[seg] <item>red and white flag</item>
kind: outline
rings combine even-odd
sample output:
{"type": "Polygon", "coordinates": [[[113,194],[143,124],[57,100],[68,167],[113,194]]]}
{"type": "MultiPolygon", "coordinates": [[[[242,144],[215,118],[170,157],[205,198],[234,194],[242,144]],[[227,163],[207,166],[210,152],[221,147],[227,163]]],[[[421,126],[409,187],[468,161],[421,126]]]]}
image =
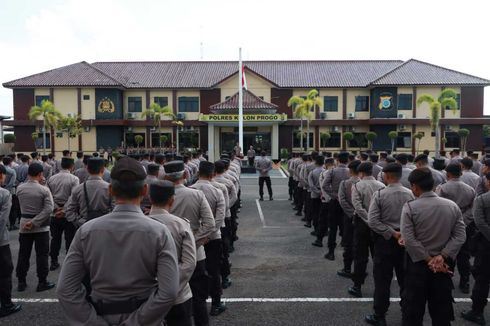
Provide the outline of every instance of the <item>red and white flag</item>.
{"type": "Polygon", "coordinates": [[[245,74],[245,67],[242,63],[242,88],[245,88],[243,89],[248,90],[247,82],[245,74]]]}

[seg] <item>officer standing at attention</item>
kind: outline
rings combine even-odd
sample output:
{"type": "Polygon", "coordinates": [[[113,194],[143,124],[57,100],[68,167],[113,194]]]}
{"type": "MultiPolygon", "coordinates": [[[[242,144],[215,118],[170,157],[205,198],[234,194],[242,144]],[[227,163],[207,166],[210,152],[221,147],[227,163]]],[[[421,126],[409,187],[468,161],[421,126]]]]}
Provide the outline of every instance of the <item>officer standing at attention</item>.
{"type": "Polygon", "coordinates": [[[462,171],[461,180],[462,181],[476,190],[477,187],[480,180],[480,176],[472,171],[473,163],[474,163],[472,159],[467,157],[466,157],[461,160],[462,171]]]}
{"type": "MultiPolygon", "coordinates": [[[[160,166],[156,164],[152,163],[149,163],[146,168],[147,172],[147,176],[145,181],[149,188],[152,183],[153,183],[159,180],[158,177],[160,166]]],[[[143,198],[141,205],[142,210],[146,215],[150,210],[152,205],[150,199],[149,194],[143,198]]]]}
{"type": "Polygon", "coordinates": [[[87,170],[88,159],[89,160],[93,156],[85,155],[83,159],[84,167],[80,168],[72,173],[79,178],[80,184],[86,182],[84,181],[88,178],[89,174],[87,170]]]}
{"type": "Polygon", "coordinates": [[[221,229],[224,225],[226,210],[226,206],[225,199],[221,190],[212,185],[211,181],[214,175],[215,168],[212,162],[202,161],[199,167],[199,180],[190,188],[201,190],[204,194],[213,214],[215,221],[215,231],[210,235],[208,244],[204,244],[206,256],[206,269],[209,275],[209,288],[212,301],[210,316],[217,316],[226,310],[226,306],[221,301],[222,290],[221,283],[221,262],[223,254],[223,246],[221,236],[221,229]]]}
{"type": "Polygon", "coordinates": [[[457,204],[461,211],[463,216],[463,220],[466,226],[466,240],[458,253],[456,261],[460,277],[459,287],[462,293],[468,294],[470,290],[469,280],[470,276],[471,268],[470,260],[471,256],[469,244],[475,232],[475,228],[472,209],[476,193],[474,189],[460,180],[461,174],[461,163],[450,163],[446,168],[446,172],[448,181],[436,188],[436,192],[439,196],[450,200],[457,204]]]}
{"type": "Polygon", "coordinates": [[[166,226],[144,215],[140,208],[140,200],[148,191],[145,183],[146,173],[140,163],[128,157],[122,157],[112,169],[110,191],[117,203],[113,212],[85,223],[77,232],[61,269],[57,291],[60,304],[66,316],[68,325],[160,325],[177,298],[179,287],[179,276],[177,254],[174,241],[170,232],[166,226]],[[80,284],[86,273],[90,276],[92,291],[90,303],[85,297],[85,289],[80,284]]]}
{"type": "Polygon", "coordinates": [[[97,217],[107,214],[112,210],[112,198],[109,191],[109,184],[102,179],[102,175],[104,170],[104,160],[99,158],[90,158],[87,163],[87,169],[89,176],[85,182],[74,188],[70,197],[65,206],[65,213],[67,221],[73,223],[77,228],[86,222],[97,217]]]}
{"type": "Polygon", "coordinates": [[[373,271],[375,288],[374,291],[374,313],[365,317],[366,322],[372,325],[382,326],[386,325],[385,316],[388,310],[390,303],[390,290],[394,269],[400,289],[400,293],[403,293],[404,277],[403,268],[405,253],[403,247],[399,245],[398,241],[401,235],[400,230],[400,217],[403,206],[406,202],[414,199],[413,193],[399,182],[402,177],[402,165],[397,163],[389,163],[383,169],[385,182],[388,187],[380,189],[374,193],[369,209],[368,218],[368,225],[374,233],[374,246],[373,271]]]}
{"type": "MultiPolygon", "coordinates": [[[[443,174],[430,166],[430,161],[428,155],[424,154],[419,154],[414,160],[415,163],[417,168],[428,168],[431,172],[433,177],[434,183],[434,187],[438,187],[437,186],[446,182],[446,180],[443,174]]],[[[434,162],[433,159],[432,162],[434,162]]]]}
{"type": "Polygon", "coordinates": [[[417,199],[406,203],[403,207],[401,218],[401,237],[408,254],[405,265],[405,283],[403,296],[402,313],[402,326],[422,326],[427,302],[430,308],[429,312],[433,325],[443,326],[450,325],[454,317],[452,301],[452,284],[450,268],[466,238],[465,227],[460,209],[454,202],[438,196],[433,192],[434,184],[432,173],[428,168],[417,168],[409,175],[409,181],[412,186],[412,191],[417,199]]]}
{"type": "Polygon", "coordinates": [[[192,293],[188,283],[193,273],[196,266],[196,252],[194,236],[191,230],[189,221],[183,218],[178,217],[169,213],[174,202],[174,194],[175,192],[173,183],[169,181],[162,181],[158,180],[149,184],[149,195],[152,205],[149,217],[165,225],[169,230],[172,235],[176,247],[179,273],[179,294],[173,306],[165,318],[166,326],[192,326],[192,293]]]}
{"type": "MultiPolygon", "coordinates": [[[[0,188],[0,318],[10,315],[21,310],[21,304],[13,303],[11,299],[12,285],[12,276],[13,266],[9,242],[9,231],[7,227],[7,223],[9,219],[9,214],[11,207],[11,195],[8,190],[0,188]]],[[[4,182],[6,171],[4,166],[0,165],[0,185],[4,182]]]]}
{"type": "Polygon", "coordinates": [[[367,264],[369,260],[369,252],[373,253],[374,243],[371,235],[371,231],[368,225],[368,212],[371,202],[374,193],[380,189],[384,188],[384,184],[374,179],[372,175],[372,162],[363,162],[358,166],[358,170],[360,181],[352,186],[352,203],[355,209],[354,226],[354,271],[352,278],[354,285],[347,290],[350,294],[357,297],[362,297],[361,287],[365,282],[367,264]]]}
{"type": "Polygon", "coordinates": [[[273,200],[273,196],[272,192],[271,181],[269,174],[269,172],[272,168],[272,163],[270,159],[266,158],[266,151],[261,151],[261,157],[255,160],[255,167],[257,171],[258,169],[259,175],[259,191],[260,201],[263,201],[263,194],[264,194],[263,190],[264,182],[266,183],[270,200],[273,200]]]}
{"type": "Polygon", "coordinates": [[[32,163],[28,169],[28,180],[17,188],[17,195],[20,203],[21,215],[19,235],[19,249],[16,273],[18,280],[18,292],[25,291],[27,286],[26,279],[27,273],[29,269],[29,261],[33,245],[35,245],[37,274],[39,282],[37,288],[37,292],[48,290],[54,287],[55,284],[47,280],[48,273],[49,233],[50,218],[54,208],[52,195],[49,189],[41,184],[45,181],[43,174],[43,166],[39,163],[32,163]]]}
{"type": "Polygon", "coordinates": [[[477,195],[480,195],[487,192],[488,190],[486,187],[486,174],[490,172],[490,159],[486,158],[488,159],[484,159],[483,164],[481,170],[480,179],[477,187],[476,190],[477,195]]]}
{"type": "MultiPolygon", "coordinates": [[[[476,248],[473,269],[473,274],[475,281],[471,296],[472,302],[471,310],[464,311],[460,314],[464,319],[480,325],[485,325],[486,323],[483,313],[486,305],[489,293],[490,281],[490,193],[488,192],[477,197],[474,202],[473,213],[475,224],[478,232],[473,240],[476,248]]],[[[490,174],[485,175],[487,189],[490,189],[490,174]]]]}
{"type": "Polygon", "coordinates": [[[254,166],[255,156],[256,153],[252,145],[249,148],[248,152],[247,150],[247,157],[249,166],[253,167],[254,166]]]}
{"type": "Polygon", "coordinates": [[[321,192],[320,177],[324,169],[323,167],[325,160],[323,156],[317,156],[315,159],[315,164],[313,169],[308,176],[308,180],[310,192],[311,200],[311,214],[312,222],[316,235],[318,232],[320,211],[322,202],[321,201],[321,192]]]}
{"type": "Polygon", "coordinates": [[[49,180],[50,178],[53,174],[53,170],[52,166],[48,163],[48,156],[46,155],[42,155],[41,158],[44,171],[43,173],[46,180],[49,180]]]}
{"type": "Polygon", "coordinates": [[[211,209],[202,191],[185,187],[184,183],[187,177],[187,173],[183,161],[171,161],[164,165],[166,175],[165,179],[174,183],[175,187],[175,201],[170,213],[182,218],[188,219],[195,237],[197,253],[197,264],[189,283],[193,294],[193,316],[195,325],[200,326],[209,325],[209,320],[206,304],[206,300],[208,296],[208,279],[205,262],[206,256],[203,246],[208,242],[210,237],[215,230],[215,223],[211,209]]]}
{"type": "Polygon", "coordinates": [[[75,171],[79,169],[84,167],[83,158],[84,155],[82,151],[78,151],[76,155],[77,158],[74,163],[74,169],[75,171]]]}
{"type": "Polygon", "coordinates": [[[74,159],[63,157],[61,161],[61,168],[60,172],[49,179],[47,185],[53,195],[54,207],[54,215],[51,219],[50,229],[52,238],[51,240],[50,251],[51,263],[50,270],[53,271],[59,268],[58,257],[61,246],[63,232],[65,236],[65,248],[67,253],[70,245],[76,231],[76,228],[74,224],[66,220],[64,207],[71,195],[74,188],[79,185],[79,179],[75,176],[71,174],[74,164],[74,159]]]}

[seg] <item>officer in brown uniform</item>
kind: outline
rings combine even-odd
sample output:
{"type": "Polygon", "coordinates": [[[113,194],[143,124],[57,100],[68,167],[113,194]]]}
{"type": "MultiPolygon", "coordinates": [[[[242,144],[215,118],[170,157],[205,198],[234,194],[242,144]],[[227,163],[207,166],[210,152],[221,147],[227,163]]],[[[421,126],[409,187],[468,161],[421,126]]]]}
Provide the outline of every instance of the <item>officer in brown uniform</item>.
{"type": "Polygon", "coordinates": [[[179,292],[179,276],[177,254],[174,241],[168,228],[161,223],[149,218],[143,214],[140,208],[140,200],[148,191],[145,183],[146,173],[140,163],[128,157],[122,157],[115,165],[111,172],[111,182],[110,191],[116,202],[116,207],[112,213],[91,220],[81,226],[75,236],[67,256],[61,269],[57,291],[58,298],[69,325],[140,325],[159,326],[174,304],[179,292]],[[90,300],[86,299],[85,289],[80,285],[86,273],[90,275],[92,290],[90,300]]]}

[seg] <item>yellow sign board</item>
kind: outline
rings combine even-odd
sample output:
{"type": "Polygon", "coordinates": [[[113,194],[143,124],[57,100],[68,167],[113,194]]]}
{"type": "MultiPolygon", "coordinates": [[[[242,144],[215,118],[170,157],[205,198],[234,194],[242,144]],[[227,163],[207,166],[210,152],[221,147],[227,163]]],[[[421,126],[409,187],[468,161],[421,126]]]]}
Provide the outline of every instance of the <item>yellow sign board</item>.
{"type": "MultiPolygon", "coordinates": [[[[256,114],[254,115],[250,114],[246,114],[242,116],[244,122],[283,122],[287,120],[287,114],[256,114]]],[[[208,122],[238,122],[238,115],[228,114],[211,114],[207,115],[201,114],[199,117],[199,121],[208,122]]]]}

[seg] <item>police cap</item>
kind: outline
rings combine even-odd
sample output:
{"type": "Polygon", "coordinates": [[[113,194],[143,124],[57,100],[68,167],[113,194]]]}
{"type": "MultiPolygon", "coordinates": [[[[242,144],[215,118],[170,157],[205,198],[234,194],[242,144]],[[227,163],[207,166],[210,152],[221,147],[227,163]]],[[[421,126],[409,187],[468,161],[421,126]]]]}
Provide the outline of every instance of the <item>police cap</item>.
{"type": "Polygon", "coordinates": [[[122,181],[140,181],[146,179],[146,173],[143,167],[139,162],[132,158],[128,157],[123,157],[116,162],[111,172],[111,179],[122,181]]]}
{"type": "Polygon", "coordinates": [[[158,173],[160,169],[160,165],[151,163],[147,166],[148,174],[153,174],[158,173]]]}
{"type": "Polygon", "coordinates": [[[183,161],[181,160],[175,160],[164,164],[164,167],[165,173],[169,174],[174,173],[181,172],[185,170],[185,166],[183,161]]]}

